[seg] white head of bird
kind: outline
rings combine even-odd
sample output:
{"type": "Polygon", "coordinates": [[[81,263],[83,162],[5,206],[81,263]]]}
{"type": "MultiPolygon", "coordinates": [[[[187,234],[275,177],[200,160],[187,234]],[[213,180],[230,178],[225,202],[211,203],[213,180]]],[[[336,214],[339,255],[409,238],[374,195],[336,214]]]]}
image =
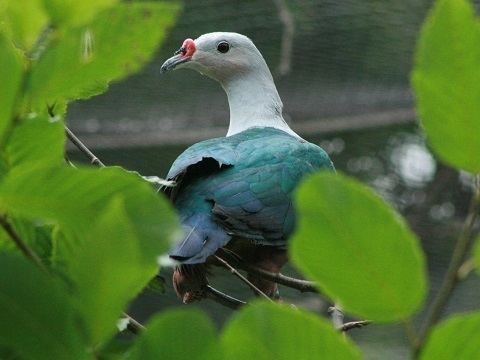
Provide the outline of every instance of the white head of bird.
{"type": "Polygon", "coordinates": [[[189,39],[185,40],[179,50],[161,66],[161,72],[163,73],[173,69],[186,68],[195,70],[219,82],[227,93],[230,110],[230,122],[227,136],[233,135],[252,127],[272,127],[280,129],[294,136],[298,136],[285,122],[282,115],[282,109],[283,105],[266,62],[260,52],[249,38],[241,34],[228,32],[215,32],[202,35],[195,40],[189,39]]]}

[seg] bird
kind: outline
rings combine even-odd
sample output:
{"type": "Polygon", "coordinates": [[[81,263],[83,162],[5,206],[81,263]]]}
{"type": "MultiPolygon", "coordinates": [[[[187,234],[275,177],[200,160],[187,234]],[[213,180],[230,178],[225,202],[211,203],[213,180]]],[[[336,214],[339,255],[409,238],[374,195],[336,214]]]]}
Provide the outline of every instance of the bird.
{"type": "MultiPolygon", "coordinates": [[[[288,240],[294,231],[296,219],[293,198],[295,190],[305,176],[320,170],[335,171],[332,161],[322,148],[301,138],[285,121],[282,114],[283,106],[271,73],[261,53],[247,36],[231,32],[214,32],[202,35],[195,39],[187,38],[171,58],[167,59],[161,67],[161,73],[183,68],[196,71],[220,83],[227,95],[230,113],[228,130],[226,136],[202,141],[187,148],[173,163],[166,177],[177,185],[166,190],[179,215],[184,235],[170,250],[169,256],[179,264],[174,269],[172,282],[178,297],[185,303],[190,303],[206,297],[208,266],[215,254],[226,248],[238,254],[252,265],[277,274],[288,261],[288,240]]],[[[273,299],[279,296],[277,284],[248,274],[248,280],[262,292],[273,299]]]]}

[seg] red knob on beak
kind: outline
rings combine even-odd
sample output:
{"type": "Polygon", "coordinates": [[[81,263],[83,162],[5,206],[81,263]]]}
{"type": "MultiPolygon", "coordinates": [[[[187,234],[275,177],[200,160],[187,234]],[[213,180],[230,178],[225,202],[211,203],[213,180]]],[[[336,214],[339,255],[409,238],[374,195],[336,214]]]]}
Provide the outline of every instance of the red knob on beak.
{"type": "Polygon", "coordinates": [[[182,47],[185,51],[184,56],[191,57],[194,53],[196,51],[196,47],[194,42],[192,39],[188,38],[183,42],[182,47]]]}

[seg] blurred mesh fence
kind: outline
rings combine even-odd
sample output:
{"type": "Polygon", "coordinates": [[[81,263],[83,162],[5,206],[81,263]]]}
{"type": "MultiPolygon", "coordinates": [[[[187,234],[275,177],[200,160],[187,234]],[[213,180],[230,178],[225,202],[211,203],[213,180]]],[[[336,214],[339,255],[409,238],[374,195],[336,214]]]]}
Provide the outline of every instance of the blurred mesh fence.
{"type": "Polygon", "coordinates": [[[219,0],[197,1],[189,0],[184,2],[183,12],[150,65],[140,73],[118,84],[113,84],[107,94],[70,106],[69,125],[93,147],[112,148],[187,143],[209,137],[225,135],[228,119],[228,106],[226,97],[218,84],[190,70],[182,70],[163,75],[158,72],[162,62],[172,55],[186,37],[196,38],[204,33],[215,31],[233,31],[247,35],[253,40],[264,56],[271,69],[284,104],[284,116],[293,128],[304,135],[412,121],[414,119],[412,94],[409,88],[409,72],[411,68],[416,36],[431,4],[431,0],[346,0],[338,1],[290,0],[246,1],[238,2],[219,0]]]}

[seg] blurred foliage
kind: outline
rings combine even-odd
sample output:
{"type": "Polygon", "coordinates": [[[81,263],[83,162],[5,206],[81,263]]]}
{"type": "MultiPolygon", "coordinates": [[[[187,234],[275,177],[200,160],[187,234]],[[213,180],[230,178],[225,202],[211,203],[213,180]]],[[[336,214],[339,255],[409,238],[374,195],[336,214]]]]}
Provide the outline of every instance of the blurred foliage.
{"type": "Polygon", "coordinates": [[[317,282],[320,290],[341,305],[343,309],[365,318],[383,322],[403,319],[413,314],[422,303],[426,294],[426,278],[424,257],[417,239],[400,216],[386,203],[369,189],[358,182],[343,175],[321,173],[306,180],[297,193],[297,208],[299,219],[296,232],[291,245],[291,256],[298,268],[317,282]]]}
{"type": "Polygon", "coordinates": [[[5,1],[0,4],[0,14],[2,17],[2,28],[10,37],[16,46],[24,50],[30,50],[35,44],[39,36],[44,29],[49,20],[44,10],[44,5],[43,0],[5,1]]]}
{"type": "MultiPolygon", "coordinates": [[[[244,359],[250,357],[265,359],[358,359],[362,355],[353,343],[344,339],[331,323],[313,314],[276,304],[255,302],[237,313],[219,336],[211,322],[205,315],[192,310],[170,311],[154,316],[143,333],[129,342],[116,338],[117,322],[132,300],[152,281],[158,270],[157,259],[177,236],[178,222],[169,204],[138,176],[120,168],[92,169],[70,167],[64,160],[65,137],[64,117],[69,101],[87,98],[105,91],[109,83],[121,79],[137,70],[148,61],[179,13],[179,4],[169,2],[146,2],[31,0],[26,1],[4,0],[0,4],[0,222],[0,357],[39,359],[129,358],[140,359],[244,359]],[[38,255],[41,267],[23,258],[20,241],[38,255]]],[[[348,313],[383,322],[406,320],[419,310],[426,294],[426,279],[424,257],[417,240],[398,213],[365,186],[342,175],[317,174],[303,183],[296,198],[300,221],[291,251],[295,264],[348,313]]],[[[413,80],[415,84],[423,123],[434,150],[448,163],[478,173],[479,129],[477,75],[479,62],[477,44],[478,24],[471,6],[464,0],[440,0],[432,12],[422,33],[413,80]]],[[[434,329],[421,356],[425,359],[471,358],[477,355],[478,313],[448,320],[434,329]]]]}
{"type": "Polygon", "coordinates": [[[190,310],[173,310],[154,316],[147,324],[147,330],[139,337],[127,359],[151,359],[202,360],[219,360],[224,358],[221,355],[215,328],[211,320],[204,314],[196,310],[188,309],[190,310]]]}
{"type": "Polygon", "coordinates": [[[66,286],[47,274],[41,272],[30,263],[16,255],[4,253],[0,255],[0,307],[1,311],[0,344],[13,348],[23,357],[34,359],[83,359],[88,357],[85,351],[87,343],[84,337],[84,329],[78,322],[78,316],[73,303],[73,299],[68,292],[66,286]]]}
{"type": "Polygon", "coordinates": [[[12,115],[17,97],[17,93],[21,85],[22,79],[22,62],[21,55],[18,50],[11,45],[10,40],[6,37],[4,33],[0,33],[0,82],[2,85],[2,90],[0,100],[0,140],[2,139],[4,131],[5,131],[12,120],[12,115]]]}
{"type": "Polygon", "coordinates": [[[422,31],[416,58],[417,63],[413,75],[413,82],[418,100],[418,107],[427,138],[434,151],[438,154],[440,158],[452,166],[476,173],[480,172],[480,54],[480,28],[473,6],[465,1],[441,1],[435,8],[422,31]]]}
{"type": "Polygon", "coordinates": [[[53,26],[66,27],[71,27],[85,24],[92,20],[99,12],[105,9],[111,8],[113,4],[118,3],[118,0],[87,0],[83,1],[71,0],[43,0],[43,4],[53,26]]]}
{"type": "Polygon", "coordinates": [[[116,1],[81,1],[31,0],[24,2],[5,0],[0,5],[0,110],[0,170],[0,214],[3,227],[0,239],[0,342],[2,353],[37,359],[89,359],[117,333],[117,322],[128,305],[158,272],[157,258],[168,249],[178,230],[177,221],[169,203],[138,176],[120,168],[92,169],[71,167],[64,161],[66,138],[63,118],[69,101],[91,96],[105,90],[109,82],[118,80],[137,70],[149,60],[179,12],[179,4],[162,2],[125,3],[116,5],[116,1]],[[21,257],[20,247],[15,247],[12,239],[25,245],[37,254],[43,266],[36,268],[21,257]]]}
{"type": "Polygon", "coordinates": [[[47,47],[31,72],[28,82],[28,101],[31,105],[43,107],[45,103],[50,104],[63,100],[82,99],[104,92],[109,82],[113,80],[119,80],[129,74],[138,70],[148,60],[164,36],[166,27],[172,24],[173,18],[169,15],[176,11],[177,7],[170,3],[133,3],[121,3],[108,11],[99,13],[92,22],[85,26],[70,28],[58,34],[50,34],[50,40],[47,47]]]}
{"type": "Polygon", "coordinates": [[[234,317],[226,327],[222,336],[222,341],[225,359],[246,359],[253,358],[261,360],[278,359],[285,360],[298,358],[299,359],[360,359],[360,354],[357,348],[348,340],[342,339],[329,322],[316,316],[294,308],[268,303],[261,303],[247,308],[234,317]]]}
{"type": "Polygon", "coordinates": [[[480,340],[480,313],[474,313],[476,314],[455,315],[446,320],[435,328],[423,350],[420,357],[421,360],[439,360],[448,359],[463,360],[480,359],[480,348],[478,344],[480,340]]]}
{"type": "Polygon", "coordinates": [[[35,117],[26,119],[13,129],[6,144],[4,154],[4,160],[9,167],[13,169],[19,167],[29,169],[33,167],[46,165],[53,166],[61,166],[64,162],[64,157],[65,139],[63,122],[59,119],[49,119],[45,116],[37,116],[35,117]]]}

